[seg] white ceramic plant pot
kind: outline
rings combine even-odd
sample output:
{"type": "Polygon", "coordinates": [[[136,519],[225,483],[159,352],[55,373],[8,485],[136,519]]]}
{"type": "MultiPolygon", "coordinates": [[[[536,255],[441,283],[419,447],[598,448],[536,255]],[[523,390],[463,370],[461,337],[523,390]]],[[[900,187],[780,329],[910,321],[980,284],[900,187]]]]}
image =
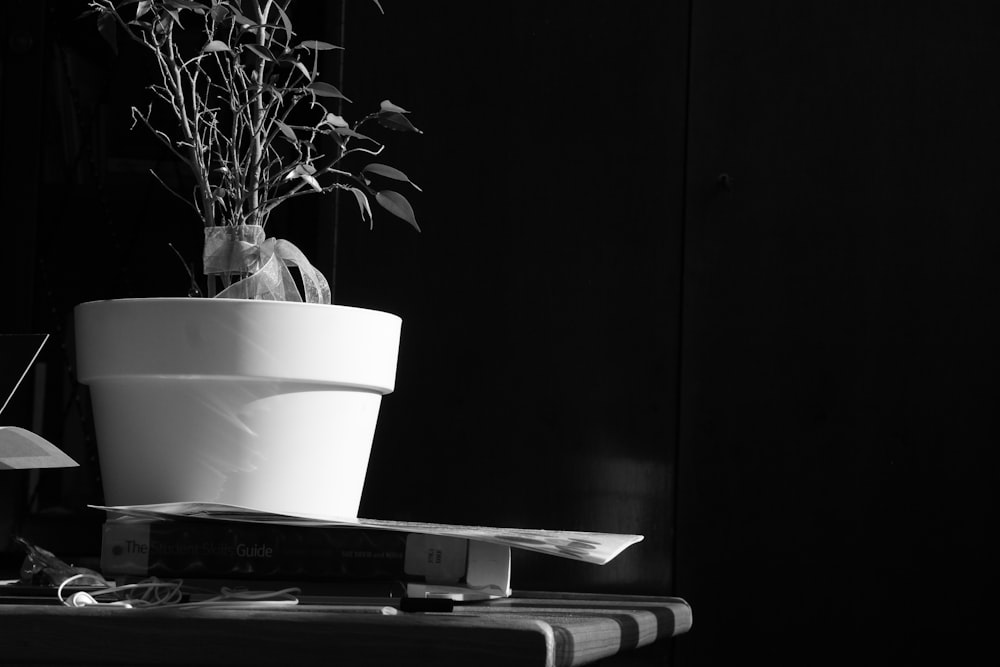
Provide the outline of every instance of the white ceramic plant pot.
{"type": "Polygon", "coordinates": [[[110,505],[192,501],[221,502],[277,512],[352,517],[357,515],[382,395],[393,391],[401,321],[396,315],[351,307],[288,302],[182,298],[98,301],[82,304],[75,309],[79,380],[90,386],[105,500],[110,505]]]}

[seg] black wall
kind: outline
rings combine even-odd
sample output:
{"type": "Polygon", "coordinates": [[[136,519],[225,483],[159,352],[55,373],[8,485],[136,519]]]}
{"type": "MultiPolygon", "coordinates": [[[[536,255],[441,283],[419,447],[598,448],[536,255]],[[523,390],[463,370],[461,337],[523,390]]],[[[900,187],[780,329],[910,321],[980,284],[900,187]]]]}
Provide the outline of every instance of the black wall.
{"type": "Polygon", "coordinates": [[[381,303],[404,319],[398,389],[385,400],[366,491],[365,509],[371,516],[435,517],[457,523],[511,524],[645,533],[647,541],[604,569],[527,556],[515,564],[515,587],[578,586],[666,593],[671,586],[681,211],[683,195],[685,7],[665,4],[596,13],[555,3],[499,3],[467,12],[457,3],[392,3],[381,17],[366,3],[348,4],[345,89],[360,99],[390,99],[410,110],[424,137],[399,137],[385,159],[410,174],[425,191],[414,197],[423,231],[419,236],[398,222],[384,217],[372,233],[349,218],[341,221],[338,299],[348,303],[381,303]]]}
{"type": "Polygon", "coordinates": [[[872,664],[921,663],[943,650],[943,665],[960,663],[971,639],[987,628],[988,595],[996,580],[990,528],[996,521],[997,372],[997,181],[1000,19],[994,2],[741,2],[696,0],[693,4],[681,387],[677,591],[694,601],[696,629],[680,646],[684,664],[723,664],[739,655],[777,662],[872,664]]]}

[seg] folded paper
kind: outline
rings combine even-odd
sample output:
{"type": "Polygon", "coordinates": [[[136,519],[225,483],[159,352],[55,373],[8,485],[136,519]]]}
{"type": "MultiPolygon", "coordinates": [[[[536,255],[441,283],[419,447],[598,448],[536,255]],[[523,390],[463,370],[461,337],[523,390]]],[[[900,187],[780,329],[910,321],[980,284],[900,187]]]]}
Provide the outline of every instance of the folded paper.
{"type": "Polygon", "coordinates": [[[542,553],[599,565],[606,564],[631,545],[644,540],[642,535],[515,528],[501,528],[353,518],[346,518],[297,514],[281,514],[225,504],[196,502],[180,502],[160,504],[120,506],[92,506],[115,514],[143,518],[170,518],[191,517],[229,521],[242,521],[302,526],[353,526],[468,539],[542,553]]]}

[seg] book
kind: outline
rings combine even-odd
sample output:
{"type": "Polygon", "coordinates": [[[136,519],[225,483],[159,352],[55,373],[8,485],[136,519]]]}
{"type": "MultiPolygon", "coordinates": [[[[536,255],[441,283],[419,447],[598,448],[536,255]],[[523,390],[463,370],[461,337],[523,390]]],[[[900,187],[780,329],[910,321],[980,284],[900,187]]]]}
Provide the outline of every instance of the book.
{"type": "Polygon", "coordinates": [[[101,570],[106,577],[119,578],[155,577],[190,580],[241,580],[249,583],[281,581],[301,583],[314,590],[320,582],[331,588],[380,590],[398,583],[405,586],[406,594],[413,597],[441,597],[458,600],[486,599],[510,595],[510,547],[454,537],[346,526],[293,526],[280,524],[186,519],[152,519],[120,517],[105,521],[102,537],[101,570]]]}
{"type": "Polygon", "coordinates": [[[176,502],[144,505],[90,506],[106,511],[111,521],[194,521],[221,524],[241,524],[306,529],[387,531],[407,534],[407,545],[404,555],[404,572],[407,595],[413,598],[455,600],[483,600],[510,596],[511,548],[599,565],[608,563],[631,545],[643,540],[643,535],[508,527],[491,527],[270,512],[262,509],[207,502],[176,502]],[[449,569],[454,561],[446,557],[443,544],[464,545],[466,552],[464,574],[455,581],[455,573],[462,568],[449,569]]]}

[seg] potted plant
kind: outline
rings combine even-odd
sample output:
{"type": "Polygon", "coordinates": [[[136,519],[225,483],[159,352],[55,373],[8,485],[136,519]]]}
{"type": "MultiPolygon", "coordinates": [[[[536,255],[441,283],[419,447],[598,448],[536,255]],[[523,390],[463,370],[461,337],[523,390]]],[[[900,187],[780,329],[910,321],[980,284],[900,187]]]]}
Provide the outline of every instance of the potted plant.
{"type": "Polygon", "coordinates": [[[332,106],[350,100],[319,75],[319,53],[341,47],[302,37],[294,29],[287,0],[97,0],[89,3],[102,34],[114,46],[120,32],[143,47],[157,63],[161,80],[150,86],[154,104],[131,112],[192,174],[191,198],[161,183],[189,205],[204,224],[204,291],[190,278],[201,298],[124,299],[85,303],[75,308],[79,380],[90,385],[106,503],[113,505],[184,501],[216,501],[280,512],[356,516],[381,397],[393,389],[400,327],[399,317],[373,310],[331,305],[327,280],[290,241],[266,237],[268,216],[293,197],[350,192],[364,221],[372,225],[373,203],[420,230],[406,196],[378,185],[389,180],[416,188],[403,172],[376,160],[385,146],[374,138],[368,127],[418,133],[404,109],[387,101],[352,124],[332,106]],[[171,128],[162,129],[156,113],[167,110],[171,128]]]}

